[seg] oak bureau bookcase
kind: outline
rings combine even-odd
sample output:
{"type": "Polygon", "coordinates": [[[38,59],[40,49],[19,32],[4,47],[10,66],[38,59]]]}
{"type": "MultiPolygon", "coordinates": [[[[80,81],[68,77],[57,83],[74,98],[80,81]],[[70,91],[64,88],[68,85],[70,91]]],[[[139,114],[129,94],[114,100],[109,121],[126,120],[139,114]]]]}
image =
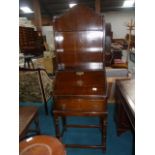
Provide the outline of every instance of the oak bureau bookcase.
{"type": "Polygon", "coordinates": [[[107,86],[105,68],[104,58],[105,40],[105,22],[102,16],[96,13],[91,9],[83,5],[77,5],[66,12],[62,15],[53,20],[55,39],[56,54],[57,66],[57,70],[56,74],[53,94],[54,102],[54,110],[53,108],[55,126],[56,130],[56,135],[60,140],[63,136],[63,132],[60,132],[60,123],[59,118],[62,118],[62,123],[65,130],[68,127],[88,127],[101,128],[101,133],[102,145],[91,145],[69,144],[64,144],[68,147],[95,148],[101,148],[106,149],[107,108],[107,86]],[[100,125],[89,125],[67,124],[66,117],[68,116],[87,116],[92,117],[97,116],[100,120],[100,125]]]}

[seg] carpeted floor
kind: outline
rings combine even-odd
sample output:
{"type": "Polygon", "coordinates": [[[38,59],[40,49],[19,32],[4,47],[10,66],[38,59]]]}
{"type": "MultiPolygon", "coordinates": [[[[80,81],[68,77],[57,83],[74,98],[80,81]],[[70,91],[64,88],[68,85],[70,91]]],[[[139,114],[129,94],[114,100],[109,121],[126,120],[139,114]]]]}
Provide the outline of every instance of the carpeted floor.
{"type": "MultiPolygon", "coordinates": [[[[85,149],[71,148],[67,148],[67,155],[131,155],[132,153],[132,133],[129,131],[119,136],[117,136],[116,132],[116,128],[114,120],[114,104],[108,104],[108,118],[107,139],[107,149],[105,153],[100,149],[85,149]]],[[[101,131],[98,129],[93,128],[91,129],[85,128],[87,129],[73,128],[68,128],[63,137],[63,142],[68,143],[74,143],[79,144],[77,143],[84,144],[100,144],[101,142],[101,131]]],[[[45,115],[44,107],[43,104],[37,103],[39,104],[27,103],[20,103],[20,105],[27,105],[25,106],[31,105],[35,105],[39,107],[39,117],[41,133],[45,135],[48,135],[55,136],[55,132],[54,128],[53,121],[51,114],[49,116],[45,115]]],[[[99,120],[97,119],[99,118],[79,117],[69,117],[71,118],[67,118],[67,122],[72,123],[72,124],[78,122],[78,124],[83,124],[81,123],[88,124],[97,124],[99,120]]],[[[49,111],[50,111],[52,104],[52,100],[48,102],[49,111]]]]}

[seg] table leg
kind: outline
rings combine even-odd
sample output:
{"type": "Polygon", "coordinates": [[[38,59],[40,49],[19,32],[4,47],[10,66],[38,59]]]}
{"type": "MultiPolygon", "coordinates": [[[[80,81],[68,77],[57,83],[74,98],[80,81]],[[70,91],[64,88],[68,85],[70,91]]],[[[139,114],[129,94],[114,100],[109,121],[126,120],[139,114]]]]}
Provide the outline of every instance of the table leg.
{"type": "Polygon", "coordinates": [[[55,126],[56,136],[58,139],[61,139],[59,125],[59,117],[55,115],[54,116],[54,122],[55,126]]]}
{"type": "Polygon", "coordinates": [[[67,130],[66,123],[66,117],[62,117],[63,130],[66,131],[67,130]]]}
{"type": "Polygon", "coordinates": [[[105,153],[106,149],[106,131],[107,121],[106,116],[104,116],[100,118],[100,120],[102,128],[102,140],[103,150],[105,153]]]}
{"type": "Polygon", "coordinates": [[[34,69],[34,65],[32,60],[30,60],[33,70],[34,69]]]}

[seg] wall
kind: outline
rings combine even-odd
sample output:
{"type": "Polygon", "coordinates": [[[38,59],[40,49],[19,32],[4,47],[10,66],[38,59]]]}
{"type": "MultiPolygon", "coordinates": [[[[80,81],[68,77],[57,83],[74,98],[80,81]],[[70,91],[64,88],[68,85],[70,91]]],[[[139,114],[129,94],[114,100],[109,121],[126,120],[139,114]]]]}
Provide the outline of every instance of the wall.
{"type": "Polygon", "coordinates": [[[52,50],[53,51],[55,49],[54,44],[54,36],[53,27],[51,26],[42,26],[42,31],[43,35],[47,36],[46,37],[46,40],[48,45],[51,51],[52,50]]]}
{"type": "MultiPolygon", "coordinates": [[[[135,16],[135,11],[133,10],[130,11],[123,11],[107,12],[103,13],[103,14],[105,18],[106,22],[110,22],[112,27],[113,34],[113,38],[115,39],[120,38],[125,38],[125,36],[128,32],[127,27],[124,25],[127,24],[132,18],[134,22],[135,16]]],[[[134,31],[131,33],[134,34],[134,31]]]]}
{"type": "MultiPolygon", "coordinates": [[[[45,26],[50,26],[52,23],[52,19],[50,17],[42,16],[42,25],[45,26]]],[[[36,25],[34,18],[31,18],[32,23],[35,25],[36,25]]]]}

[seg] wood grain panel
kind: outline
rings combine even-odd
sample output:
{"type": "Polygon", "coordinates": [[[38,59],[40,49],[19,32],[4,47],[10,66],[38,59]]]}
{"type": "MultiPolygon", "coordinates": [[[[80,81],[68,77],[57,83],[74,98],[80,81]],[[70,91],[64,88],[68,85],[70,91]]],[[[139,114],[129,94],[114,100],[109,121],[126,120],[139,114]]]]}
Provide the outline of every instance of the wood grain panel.
{"type": "Polygon", "coordinates": [[[70,31],[91,30],[102,30],[103,28],[102,26],[103,22],[103,18],[97,14],[90,8],[83,5],[78,5],[68,11],[66,11],[63,15],[56,19],[54,23],[54,27],[56,27],[56,30],[59,31],[70,31]],[[83,17],[84,15],[84,19],[83,17]],[[69,22],[68,20],[69,18],[69,22]]]}
{"type": "Polygon", "coordinates": [[[93,112],[101,112],[105,111],[107,107],[106,108],[105,100],[98,100],[79,99],[78,99],[73,98],[69,100],[67,99],[56,99],[57,104],[55,106],[56,109],[59,110],[69,110],[85,112],[85,111],[88,112],[86,111],[90,112],[92,111],[93,112]]]}
{"type": "Polygon", "coordinates": [[[105,72],[101,71],[97,71],[75,72],[68,72],[62,71],[64,72],[58,72],[56,76],[57,78],[55,82],[54,90],[54,95],[59,96],[59,95],[66,96],[89,96],[91,95],[100,97],[103,96],[107,95],[107,87],[106,83],[105,72]]]}

